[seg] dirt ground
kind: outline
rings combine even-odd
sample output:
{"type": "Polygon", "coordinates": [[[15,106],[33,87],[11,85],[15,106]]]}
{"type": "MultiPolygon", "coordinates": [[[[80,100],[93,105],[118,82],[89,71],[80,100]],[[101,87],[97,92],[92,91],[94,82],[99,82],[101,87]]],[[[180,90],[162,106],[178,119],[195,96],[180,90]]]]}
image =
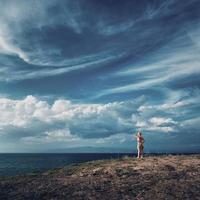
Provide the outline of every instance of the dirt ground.
{"type": "Polygon", "coordinates": [[[200,200],[200,155],[189,155],[173,156],[170,155],[166,156],[151,156],[140,159],[126,157],[119,159],[94,161],[66,167],[49,171],[39,174],[31,174],[24,176],[18,176],[6,178],[0,178],[0,199],[3,200],[43,200],[41,199],[50,200],[97,200],[95,199],[106,200],[124,200],[169,200],[178,199],[182,200],[186,199],[191,200],[200,200]]]}

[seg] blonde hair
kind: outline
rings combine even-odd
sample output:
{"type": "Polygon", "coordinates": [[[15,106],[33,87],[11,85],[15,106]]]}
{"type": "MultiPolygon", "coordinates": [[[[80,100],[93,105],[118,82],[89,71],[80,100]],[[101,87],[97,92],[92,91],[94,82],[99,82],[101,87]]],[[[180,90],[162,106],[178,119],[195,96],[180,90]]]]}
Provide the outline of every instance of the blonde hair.
{"type": "Polygon", "coordinates": [[[138,131],[138,135],[142,136],[140,135],[142,135],[141,131],[138,131]]]}

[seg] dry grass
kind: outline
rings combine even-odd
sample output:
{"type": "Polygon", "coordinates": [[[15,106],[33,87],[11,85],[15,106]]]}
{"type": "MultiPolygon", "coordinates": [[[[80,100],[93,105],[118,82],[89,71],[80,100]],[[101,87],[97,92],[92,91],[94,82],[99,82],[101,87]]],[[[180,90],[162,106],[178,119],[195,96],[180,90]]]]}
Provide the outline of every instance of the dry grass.
{"type": "Polygon", "coordinates": [[[24,176],[5,178],[0,179],[0,199],[13,199],[11,200],[36,199],[38,200],[43,199],[53,200],[72,199],[85,199],[83,200],[95,199],[108,200],[115,199],[123,200],[121,199],[156,200],[168,200],[178,199],[182,200],[186,199],[191,200],[200,199],[200,155],[186,156],[163,156],[147,157],[140,160],[133,158],[125,157],[121,159],[105,160],[90,162],[49,171],[42,174],[35,174],[24,176]]]}

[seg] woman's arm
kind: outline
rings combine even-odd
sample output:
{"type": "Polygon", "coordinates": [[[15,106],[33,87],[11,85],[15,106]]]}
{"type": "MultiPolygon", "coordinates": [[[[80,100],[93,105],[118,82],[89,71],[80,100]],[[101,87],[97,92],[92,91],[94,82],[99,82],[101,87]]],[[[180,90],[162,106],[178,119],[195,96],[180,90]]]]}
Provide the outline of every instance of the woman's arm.
{"type": "Polygon", "coordinates": [[[133,135],[133,139],[134,137],[137,141],[138,136],[137,135],[133,135]]]}

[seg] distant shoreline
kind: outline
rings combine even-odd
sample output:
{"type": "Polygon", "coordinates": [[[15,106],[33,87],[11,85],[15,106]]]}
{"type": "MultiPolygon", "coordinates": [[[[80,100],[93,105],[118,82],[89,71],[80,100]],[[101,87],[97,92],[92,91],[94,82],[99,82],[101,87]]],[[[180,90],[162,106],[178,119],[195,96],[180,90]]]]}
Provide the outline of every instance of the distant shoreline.
{"type": "MultiPolygon", "coordinates": [[[[134,152],[133,153],[131,152],[0,152],[0,154],[126,154],[135,155],[138,153],[134,152]]],[[[196,155],[200,154],[200,152],[170,152],[172,153],[168,152],[164,153],[163,152],[159,153],[155,153],[151,152],[153,153],[144,153],[144,155],[148,156],[148,155],[152,156],[150,155],[196,155]]]]}

